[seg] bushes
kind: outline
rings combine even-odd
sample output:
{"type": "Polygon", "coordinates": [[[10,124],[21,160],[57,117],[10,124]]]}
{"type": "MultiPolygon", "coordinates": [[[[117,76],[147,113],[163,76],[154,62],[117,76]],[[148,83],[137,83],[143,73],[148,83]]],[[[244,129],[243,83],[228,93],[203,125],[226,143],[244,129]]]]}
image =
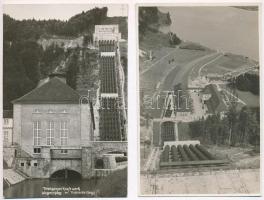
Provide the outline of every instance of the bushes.
{"type": "Polygon", "coordinates": [[[199,121],[189,122],[190,133],[191,137],[199,140],[204,144],[208,144],[227,145],[225,144],[234,145],[246,145],[244,144],[258,145],[260,137],[260,129],[259,108],[252,108],[244,107],[239,111],[235,109],[229,109],[224,117],[221,118],[219,115],[208,116],[207,119],[200,119],[199,121]]]}
{"type": "Polygon", "coordinates": [[[255,74],[250,74],[246,73],[246,74],[238,76],[235,80],[235,86],[238,90],[245,91],[249,91],[253,94],[255,95],[259,95],[259,75],[255,74]]]}
{"type": "Polygon", "coordinates": [[[169,34],[169,41],[171,45],[177,45],[181,43],[181,40],[180,39],[175,33],[169,32],[168,36],[169,34]]]}

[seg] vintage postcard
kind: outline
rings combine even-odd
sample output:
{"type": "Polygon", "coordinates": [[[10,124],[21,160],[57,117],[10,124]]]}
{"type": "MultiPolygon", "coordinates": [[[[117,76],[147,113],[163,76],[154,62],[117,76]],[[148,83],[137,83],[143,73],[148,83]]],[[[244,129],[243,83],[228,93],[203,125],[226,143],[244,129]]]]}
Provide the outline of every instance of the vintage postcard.
{"type": "Polygon", "coordinates": [[[4,198],[89,197],[127,197],[127,192],[127,34],[127,5],[115,4],[111,5],[77,4],[3,4],[3,11],[3,155],[3,194],[4,198]]]}
{"type": "Polygon", "coordinates": [[[261,9],[256,5],[191,5],[185,6],[179,5],[154,4],[150,5],[141,5],[137,6],[138,28],[139,85],[140,91],[140,149],[140,195],[147,196],[153,195],[162,196],[231,195],[252,196],[260,194],[260,97],[259,82],[260,78],[259,51],[259,18],[261,9]]]}

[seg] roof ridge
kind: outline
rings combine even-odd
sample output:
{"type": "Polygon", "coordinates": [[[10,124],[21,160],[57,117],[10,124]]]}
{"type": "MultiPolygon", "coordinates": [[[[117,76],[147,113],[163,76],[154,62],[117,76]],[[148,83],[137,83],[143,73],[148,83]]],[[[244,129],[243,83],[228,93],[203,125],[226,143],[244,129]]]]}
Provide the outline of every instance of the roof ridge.
{"type": "MultiPolygon", "coordinates": [[[[50,80],[57,79],[58,80],[63,84],[67,86],[68,86],[69,89],[73,91],[71,92],[73,92],[78,95],[81,96],[77,91],[70,87],[67,83],[63,83],[60,78],[59,78],[55,76],[56,77],[54,77],[50,80]]],[[[48,82],[47,81],[47,83],[48,83],[48,82]]],[[[44,83],[44,85],[45,85],[45,84],[44,83]]]]}
{"type": "Polygon", "coordinates": [[[77,103],[77,98],[80,98],[81,95],[76,91],[68,85],[64,83],[61,79],[57,77],[53,77],[47,82],[40,86],[35,88],[26,94],[19,98],[12,101],[13,104],[19,102],[36,102],[38,101],[43,103],[44,102],[53,102],[54,100],[54,103],[59,102],[72,102],[77,103]],[[65,93],[63,93],[64,91],[65,89],[65,93]]]}

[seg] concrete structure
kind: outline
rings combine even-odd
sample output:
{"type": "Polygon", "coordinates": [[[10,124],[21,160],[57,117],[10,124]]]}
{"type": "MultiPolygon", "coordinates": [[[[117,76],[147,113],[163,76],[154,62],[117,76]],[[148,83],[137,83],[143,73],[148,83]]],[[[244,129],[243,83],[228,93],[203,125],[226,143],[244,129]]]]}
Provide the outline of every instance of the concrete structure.
{"type": "Polygon", "coordinates": [[[109,40],[120,41],[121,39],[121,33],[119,33],[119,29],[118,25],[96,25],[95,27],[95,31],[93,35],[94,46],[98,46],[99,45],[99,41],[104,41],[109,40]]]}
{"type": "Polygon", "coordinates": [[[118,25],[101,25],[95,27],[94,40],[97,43],[99,51],[100,79],[100,86],[98,98],[100,99],[100,105],[99,114],[100,118],[99,127],[99,134],[100,140],[109,141],[126,141],[126,117],[124,97],[124,75],[123,68],[120,61],[119,42],[121,36],[118,30],[118,25]]]}
{"type": "Polygon", "coordinates": [[[182,141],[168,141],[164,142],[164,146],[168,146],[167,145],[171,147],[172,146],[174,145],[176,147],[179,145],[188,145],[188,146],[192,144],[193,145],[200,144],[200,141],[196,140],[186,140],[182,141]]]}
{"type": "Polygon", "coordinates": [[[179,169],[175,169],[174,171],[168,171],[165,175],[164,172],[150,175],[151,174],[141,174],[140,180],[141,186],[141,191],[140,191],[142,195],[162,195],[166,196],[170,195],[193,196],[202,195],[200,196],[208,195],[217,196],[221,195],[230,196],[230,194],[238,196],[260,196],[261,191],[260,182],[260,169],[223,170],[219,171],[220,170],[202,171],[199,167],[198,169],[188,173],[179,172],[179,169]],[[152,189],[156,187],[156,190],[152,189]]]}
{"type": "Polygon", "coordinates": [[[160,120],[154,120],[153,123],[153,133],[152,144],[157,147],[161,147],[163,146],[165,142],[174,142],[179,140],[178,131],[178,121],[176,120],[170,119],[166,119],[164,118],[160,120]]]}
{"type": "Polygon", "coordinates": [[[127,150],[127,142],[106,142],[94,141],[93,136],[92,116],[90,112],[90,104],[79,104],[80,96],[73,90],[59,79],[55,77],[48,82],[39,87],[22,97],[14,101],[14,142],[16,145],[16,150],[15,169],[23,173],[27,176],[34,178],[48,178],[58,171],[74,171],[80,173],[84,178],[88,178],[94,175],[95,164],[97,159],[103,158],[103,169],[114,169],[117,165],[115,158],[120,157],[120,153],[125,158],[127,150]]]}
{"type": "Polygon", "coordinates": [[[168,121],[164,122],[161,125],[161,142],[163,143],[167,141],[175,141],[176,139],[175,134],[175,130],[174,126],[175,126],[174,122],[168,121]]]}

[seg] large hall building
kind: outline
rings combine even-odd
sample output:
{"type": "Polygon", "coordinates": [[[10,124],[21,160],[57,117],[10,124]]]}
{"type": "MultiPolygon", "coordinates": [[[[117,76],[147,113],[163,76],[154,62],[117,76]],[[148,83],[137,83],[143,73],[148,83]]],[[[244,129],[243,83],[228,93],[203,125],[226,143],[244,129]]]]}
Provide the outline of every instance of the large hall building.
{"type": "MultiPolygon", "coordinates": [[[[15,150],[15,158],[12,167],[29,177],[34,178],[48,178],[53,176],[60,172],[64,172],[65,176],[71,171],[79,173],[84,178],[88,178],[94,176],[105,176],[113,171],[126,167],[127,146],[125,124],[125,114],[123,98],[123,75],[122,73],[118,46],[119,38],[114,36],[111,40],[111,31],[105,40],[101,36],[95,43],[98,50],[98,55],[100,88],[97,97],[100,101],[100,106],[98,110],[95,107],[89,97],[84,98],[79,93],[68,86],[65,79],[61,76],[53,75],[27,94],[13,101],[13,147],[15,150]],[[96,126],[94,115],[95,111],[99,113],[99,126],[96,126]],[[99,136],[95,135],[95,129],[99,129],[99,136]]],[[[99,29],[109,28],[109,24],[105,27],[100,24],[99,29]]],[[[118,29],[118,25],[113,25],[113,29],[118,29]]]]}

